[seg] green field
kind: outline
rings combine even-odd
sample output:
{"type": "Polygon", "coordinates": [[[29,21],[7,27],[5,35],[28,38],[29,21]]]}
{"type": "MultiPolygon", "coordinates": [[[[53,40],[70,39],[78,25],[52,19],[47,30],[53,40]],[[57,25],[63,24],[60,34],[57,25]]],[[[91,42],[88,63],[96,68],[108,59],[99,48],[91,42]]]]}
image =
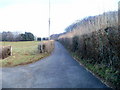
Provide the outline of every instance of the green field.
{"type": "Polygon", "coordinates": [[[28,41],[26,42],[0,42],[0,46],[1,44],[4,45],[5,43],[5,46],[10,45],[12,46],[12,56],[9,56],[9,57],[2,60],[0,60],[0,66],[3,67],[8,67],[20,65],[24,65],[30,63],[40,60],[40,59],[45,57],[49,55],[51,53],[38,53],[37,46],[38,48],[38,43],[41,43],[37,41],[28,41]]]}

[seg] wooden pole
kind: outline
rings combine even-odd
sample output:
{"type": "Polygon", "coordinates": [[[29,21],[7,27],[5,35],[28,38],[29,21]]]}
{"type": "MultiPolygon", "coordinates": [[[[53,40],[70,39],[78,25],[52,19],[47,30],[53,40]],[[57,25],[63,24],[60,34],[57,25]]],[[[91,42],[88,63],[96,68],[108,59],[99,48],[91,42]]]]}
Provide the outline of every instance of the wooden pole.
{"type": "Polygon", "coordinates": [[[49,34],[48,32],[49,39],[50,41],[50,12],[51,7],[50,3],[51,5],[50,0],[49,1],[49,34]]]}

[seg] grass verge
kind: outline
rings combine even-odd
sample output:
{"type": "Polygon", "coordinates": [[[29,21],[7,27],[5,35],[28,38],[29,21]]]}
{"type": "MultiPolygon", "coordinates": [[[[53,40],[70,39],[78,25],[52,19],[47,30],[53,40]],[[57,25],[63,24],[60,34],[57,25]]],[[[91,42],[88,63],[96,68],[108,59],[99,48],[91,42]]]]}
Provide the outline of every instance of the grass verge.
{"type": "Polygon", "coordinates": [[[14,66],[23,65],[35,62],[41,59],[50,55],[52,51],[54,47],[53,46],[50,52],[50,53],[45,53],[47,52],[43,53],[38,53],[37,46],[38,48],[38,44],[41,42],[35,41],[28,41],[26,42],[7,42],[3,43],[5,42],[0,42],[1,43],[6,45],[4,46],[11,45],[13,49],[12,55],[13,54],[12,56],[8,56],[10,57],[3,59],[5,60],[0,60],[0,67],[10,67],[14,66]]]}

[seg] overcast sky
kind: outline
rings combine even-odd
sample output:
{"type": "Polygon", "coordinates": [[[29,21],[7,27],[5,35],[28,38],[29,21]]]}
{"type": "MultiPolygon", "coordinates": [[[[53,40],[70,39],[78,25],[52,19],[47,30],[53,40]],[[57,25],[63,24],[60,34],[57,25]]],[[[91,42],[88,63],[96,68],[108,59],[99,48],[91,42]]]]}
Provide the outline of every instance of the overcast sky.
{"type": "MultiPolygon", "coordinates": [[[[26,32],[31,32],[35,35],[39,37],[43,37],[48,36],[48,28],[49,10],[49,0],[0,0],[0,32],[5,31],[9,31],[26,32]]],[[[51,32],[49,33],[54,34],[64,32],[64,29],[72,23],[76,21],[77,20],[83,19],[85,17],[92,16],[100,14],[104,12],[117,10],[118,8],[118,1],[120,0],[51,0],[51,32]]]]}

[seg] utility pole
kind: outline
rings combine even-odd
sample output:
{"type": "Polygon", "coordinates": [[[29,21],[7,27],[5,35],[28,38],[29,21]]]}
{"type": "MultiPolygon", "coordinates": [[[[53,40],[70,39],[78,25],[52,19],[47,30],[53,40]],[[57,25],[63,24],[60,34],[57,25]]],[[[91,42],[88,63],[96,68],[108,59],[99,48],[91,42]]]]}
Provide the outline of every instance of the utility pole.
{"type": "Polygon", "coordinates": [[[49,22],[48,20],[49,24],[49,33],[48,31],[49,41],[50,39],[50,22],[51,24],[50,17],[50,11],[51,7],[50,3],[51,5],[50,0],[49,1],[49,22]]]}

